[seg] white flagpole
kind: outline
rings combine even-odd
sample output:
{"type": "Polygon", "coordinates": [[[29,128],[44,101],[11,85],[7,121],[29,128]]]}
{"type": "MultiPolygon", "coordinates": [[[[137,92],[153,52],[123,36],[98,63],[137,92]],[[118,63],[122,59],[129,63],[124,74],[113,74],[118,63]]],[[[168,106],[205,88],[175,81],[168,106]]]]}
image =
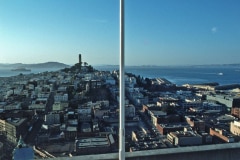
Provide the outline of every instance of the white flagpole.
{"type": "Polygon", "coordinates": [[[125,66],[124,61],[124,0],[120,0],[120,68],[119,73],[120,75],[119,79],[120,97],[120,111],[119,130],[119,159],[121,160],[125,160],[125,80],[124,75],[125,77],[124,64],[125,66]]]}

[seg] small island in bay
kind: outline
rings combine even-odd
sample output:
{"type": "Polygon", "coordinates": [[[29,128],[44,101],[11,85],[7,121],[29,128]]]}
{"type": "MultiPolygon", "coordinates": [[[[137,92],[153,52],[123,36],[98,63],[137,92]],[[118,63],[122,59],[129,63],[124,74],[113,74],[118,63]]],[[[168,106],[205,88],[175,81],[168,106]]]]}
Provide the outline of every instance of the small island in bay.
{"type": "Polygon", "coordinates": [[[10,71],[20,71],[27,72],[31,72],[31,69],[27,69],[27,68],[22,67],[20,68],[13,69],[10,71]]]}

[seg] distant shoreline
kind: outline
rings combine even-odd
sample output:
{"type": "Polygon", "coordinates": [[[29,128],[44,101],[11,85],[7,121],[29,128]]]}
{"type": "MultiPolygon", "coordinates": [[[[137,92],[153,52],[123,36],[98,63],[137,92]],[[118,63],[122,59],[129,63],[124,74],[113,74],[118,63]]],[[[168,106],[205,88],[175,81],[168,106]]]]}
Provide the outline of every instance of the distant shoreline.
{"type": "Polygon", "coordinates": [[[70,66],[63,63],[55,62],[47,62],[45,63],[28,64],[16,63],[12,64],[4,64],[0,63],[0,69],[1,67],[4,68],[32,68],[30,69],[35,68],[63,68],[70,67],[70,66]]]}
{"type": "Polygon", "coordinates": [[[31,69],[23,68],[18,68],[14,69],[11,69],[11,71],[16,71],[27,72],[31,72],[31,69]]]}

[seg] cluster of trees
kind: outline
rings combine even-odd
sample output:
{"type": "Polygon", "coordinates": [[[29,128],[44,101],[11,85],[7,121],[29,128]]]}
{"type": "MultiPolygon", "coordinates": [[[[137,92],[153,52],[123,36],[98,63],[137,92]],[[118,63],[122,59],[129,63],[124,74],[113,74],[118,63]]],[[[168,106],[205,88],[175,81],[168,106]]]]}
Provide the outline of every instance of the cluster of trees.
{"type": "Polygon", "coordinates": [[[80,64],[81,63],[76,63],[76,64],[69,68],[65,68],[61,70],[64,72],[75,72],[78,71],[76,70],[81,71],[83,66],[87,69],[87,72],[94,72],[94,68],[90,65],[89,66],[87,62],[83,62],[80,64]]]}

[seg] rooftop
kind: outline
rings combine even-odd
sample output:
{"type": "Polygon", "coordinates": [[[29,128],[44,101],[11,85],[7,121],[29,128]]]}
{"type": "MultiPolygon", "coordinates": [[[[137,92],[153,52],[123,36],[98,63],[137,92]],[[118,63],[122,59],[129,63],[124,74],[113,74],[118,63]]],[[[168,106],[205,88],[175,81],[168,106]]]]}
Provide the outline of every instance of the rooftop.
{"type": "Polygon", "coordinates": [[[99,146],[108,146],[109,144],[108,139],[105,137],[98,138],[100,137],[96,138],[82,138],[78,140],[76,146],[77,144],[78,148],[94,147],[99,146]]]}
{"type": "Polygon", "coordinates": [[[26,119],[27,118],[10,118],[12,119],[8,119],[7,122],[11,123],[12,125],[17,126],[21,125],[26,119]]]}

